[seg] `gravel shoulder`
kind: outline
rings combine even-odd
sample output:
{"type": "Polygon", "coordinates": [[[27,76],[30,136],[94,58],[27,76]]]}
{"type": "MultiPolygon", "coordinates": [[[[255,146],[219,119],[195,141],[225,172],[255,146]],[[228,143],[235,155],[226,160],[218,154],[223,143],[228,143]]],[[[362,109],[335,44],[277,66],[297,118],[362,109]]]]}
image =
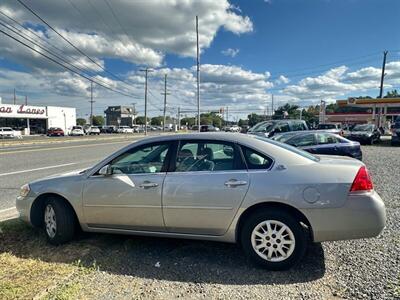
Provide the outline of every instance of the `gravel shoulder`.
{"type": "Polygon", "coordinates": [[[400,185],[396,174],[400,168],[400,148],[377,146],[364,146],[364,160],[372,174],[376,189],[386,203],[388,218],[387,226],[379,237],[372,239],[344,241],[310,245],[305,261],[289,271],[269,272],[251,265],[246,259],[238,246],[230,244],[196,241],[108,235],[83,234],[74,242],[57,248],[47,245],[41,233],[14,220],[0,223],[0,269],[9,271],[0,272],[0,299],[11,299],[18,295],[22,298],[74,299],[78,298],[89,299],[170,299],[174,298],[195,299],[225,299],[229,298],[252,299],[264,298],[275,299],[400,299],[400,211],[400,185]],[[39,270],[46,270],[56,279],[50,280],[42,274],[31,271],[27,277],[28,266],[40,266],[39,270]]]}

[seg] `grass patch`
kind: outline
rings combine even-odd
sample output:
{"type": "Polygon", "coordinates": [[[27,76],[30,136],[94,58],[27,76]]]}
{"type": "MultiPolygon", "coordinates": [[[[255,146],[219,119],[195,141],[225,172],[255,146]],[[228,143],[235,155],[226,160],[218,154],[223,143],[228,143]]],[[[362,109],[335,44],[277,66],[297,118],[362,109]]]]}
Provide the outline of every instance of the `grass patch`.
{"type": "Polygon", "coordinates": [[[44,299],[49,300],[66,300],[79,298],[78,297],[82,287],[80,283],[72,282],[71,282],[57,288],[49,293],[44,299]]]}

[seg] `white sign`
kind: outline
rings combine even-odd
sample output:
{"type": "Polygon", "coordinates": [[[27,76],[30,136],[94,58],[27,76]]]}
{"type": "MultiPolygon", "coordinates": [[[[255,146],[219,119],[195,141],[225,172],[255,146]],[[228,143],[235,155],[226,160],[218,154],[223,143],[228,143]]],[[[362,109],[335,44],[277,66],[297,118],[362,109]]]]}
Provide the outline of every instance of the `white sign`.
{"type": "Polygon", "coordinates": [[[45,107],[34,106],[22,105],[14,105],[0,104],[0,117],[9,118],[29,118],[36,119],[38,118],[43,119],[47,118],[47,112],[45,107]]]}

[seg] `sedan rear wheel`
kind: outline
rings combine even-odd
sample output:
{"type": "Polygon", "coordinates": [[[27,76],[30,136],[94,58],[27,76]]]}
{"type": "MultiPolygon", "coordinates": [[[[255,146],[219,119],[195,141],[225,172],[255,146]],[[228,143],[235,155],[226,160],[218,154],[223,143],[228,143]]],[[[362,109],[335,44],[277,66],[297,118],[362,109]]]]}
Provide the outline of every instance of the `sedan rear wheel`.
{"type": "Polygon", "coordinates": [[[275,270],[282,270],[290,268],[302,258],[306,250],[307,244],[307,237],[306,232],[298,220],[288,213],[282,210],[274,209],[266,211],[262,211],[252,214],[246,221],[241,231],[241,243],[244,250],[248,257],[254,262],[268,269],[275,270]]]}

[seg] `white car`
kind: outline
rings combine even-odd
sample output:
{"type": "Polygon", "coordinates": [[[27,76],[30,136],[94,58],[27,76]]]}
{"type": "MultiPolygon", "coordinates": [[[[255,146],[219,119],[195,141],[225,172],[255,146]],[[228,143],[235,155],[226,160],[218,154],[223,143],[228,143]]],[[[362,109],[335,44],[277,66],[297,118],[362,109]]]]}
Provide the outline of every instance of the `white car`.
{"type": "Polygon", "coordinates": [[[132,133],[134,132],[133,128],[131,128],[128,126],[120,126],[117,128],[117,132],[120,133],[132,133]]]}
{"type": "Polygon", "coordinates": [[[94,126],[90,126],[86,131],[86,134],[89,135],[100,135],[100,129],[98,127],[94,126]]]}
{"type": "Polygon", "coordinates": [[[240,127],[237,125],[233,125],[229,127],[229,131],[232,132],[240,132],[240,127]]]}
{"type": "Polygon", "coordinates": [[[84,136],[85,134],[84,130],[82,126],[73,126],[70,132],[70,135],[73,136],[84,136]]]}
{"type": "Polygon", "coordinates": [[[11,128],[9,127],[0,127],[0,138],[4,139],[5,138],[13,138],[20,137],[20,134],[19,134],[11,128]]]}

